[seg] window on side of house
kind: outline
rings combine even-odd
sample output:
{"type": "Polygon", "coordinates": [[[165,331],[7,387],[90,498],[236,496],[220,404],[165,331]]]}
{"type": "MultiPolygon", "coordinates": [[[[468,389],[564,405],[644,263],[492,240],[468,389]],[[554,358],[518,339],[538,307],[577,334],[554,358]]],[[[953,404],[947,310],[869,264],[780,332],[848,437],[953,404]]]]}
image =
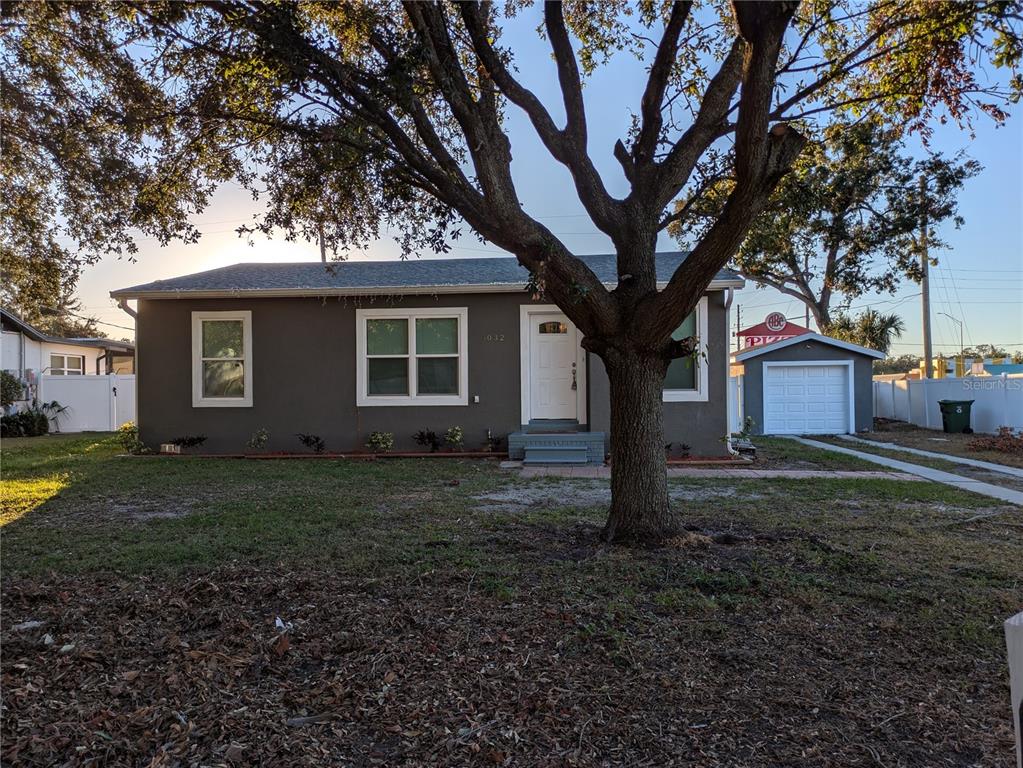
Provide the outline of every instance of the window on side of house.
{"type": "Polygon", "coordinates": [[[192,357],[193,407],[251,407],[253,403],[252,380],[252,339],[250,311],[226,311],[222,312],[192,312],[192,357]]]}
{"type": "Polygon", "coordinates": [[[700,300],[697,306],[684,320],[672,335],[673,339],[680,340],[693,336],[699,338],[698,352],[695,356],[675,359],[670,363],[665,379],[663,395],[663,402],[704,402],[708,400],[707,378],[708,374],[707,353],[708,301],[706,296],[700,300]]]}
{"type": "Polygon", "coordinates": [[[357,404],[361,406],[408,405],[467,405],[467,308],[431,308],[399,310],[357,310],[357,404]]]}
{"type": "Polygon", "coordinates": [[[53,375],[84,375],[84,356],[77,355],[57,354],[51,354],[49,369],[46,373],[53,375]]]}

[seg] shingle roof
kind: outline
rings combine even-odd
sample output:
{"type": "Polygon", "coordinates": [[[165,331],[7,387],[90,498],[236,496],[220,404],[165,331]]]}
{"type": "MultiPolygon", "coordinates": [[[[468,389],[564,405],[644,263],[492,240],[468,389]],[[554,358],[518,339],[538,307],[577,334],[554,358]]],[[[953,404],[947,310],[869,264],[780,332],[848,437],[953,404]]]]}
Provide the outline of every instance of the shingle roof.
{"type": "Polygon", "coordinates": [[[117,341],[112,339],[100,338],[74,337],[69,338],[49,335],[41,331],[6,309],[0,308],[0,316],[7,323],[35,341],[80,346],[93,347],[118,351],[134,351],[134,344],[130,342],[117,341]]]}
{"type": "MultiPolygon", "coordinates": [[[[281,295],[302,295],[388,293],[426,293],[437,289],[442,292],[521,290],[528,282],[528,272],[512,257],[488,258],[419,259],[379,261],[348,261],[330,264],[325,268],[321,262],[245,263],[111,291],[113,298],[157,297],[238,294],[281,295]]],[[[580,256],[604,283],[612,285],[618,283],[614,254],[580,256]]],[[[657,253],[658,282],[666,282],[688,254],[683,252],[657,253]]],[[[719,288],[743,286],[742,278],[730,270],[720,270],[712,285],[719,288]]]]}

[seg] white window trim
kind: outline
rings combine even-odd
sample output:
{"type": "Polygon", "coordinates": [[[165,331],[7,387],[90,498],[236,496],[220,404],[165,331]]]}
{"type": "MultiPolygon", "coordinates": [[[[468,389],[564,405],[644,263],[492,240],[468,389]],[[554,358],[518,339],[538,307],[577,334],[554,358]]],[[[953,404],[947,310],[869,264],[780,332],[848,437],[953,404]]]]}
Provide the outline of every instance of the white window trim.
{"type": "Polygon", "coordinates": [[[49,353],[49,360],[52,364],[52,357],[59,357],[63,359],[63,366],[49,366],[48,371],[48,375],[85,375],[85,356],[65,353],[53,353],[49,353]],[[81,361],[81,369],[69,369],[66,362],[70,359],[77,359],[81,361]],[[69,370],[75,370],[75,373],[68,373],[69,370]],[[60,373],[53,373],[56,371],[60,371],[60,373]]]}
{"type": "Polygon", "coordinates": [[[848,426],[849,434],[856,434],[855,389],[854,361],[850,360],[795,360],[791,361],[763,361],[762,366],[762,382],[761,417],[765,424],[760,427],[766,427],[766,410],[768,395],[768,385],[769,385],[766,368],[803,367],[845,367],[847,380],[848,426]]]}
{"type": "Polygon", "coordinates": [[[436,307],[432,308],[396,308],[356,309],[356,383],[357,407],[403,406],[468,406],[468,309],[464,307],[436,307]],[[456,318],[458,322],[458,393],[453,395],[420,395],[414,394],[418,381],[415,345],[415,318],[456,318]],[[409,395],[369,395],[367,376],[367,323],[368,319],[395,319],[408,321],[409,395]]]}
{"type": "Polygon", "coordinates": [[[216,311],[192,312],[192,407],[253,407],[253,363],[251,311],[243,311],[216,311]],[[203,396],[202,335],[202,322],[208,320],[241,320],[243,325],[243,374],[244,396],[236,398],[208,398],[203,396]]]}
{"type": "Polygon", "coordinates": [[[697,314],[696,321],[696,330],[698,342],[696,361],[696,389],[688,390],[663,389],[662,402],[707,402],[709,398],[709,368],[708,325],[709,305],[708,298],[705,294],[697,304],[695,310],[697,314]]]}

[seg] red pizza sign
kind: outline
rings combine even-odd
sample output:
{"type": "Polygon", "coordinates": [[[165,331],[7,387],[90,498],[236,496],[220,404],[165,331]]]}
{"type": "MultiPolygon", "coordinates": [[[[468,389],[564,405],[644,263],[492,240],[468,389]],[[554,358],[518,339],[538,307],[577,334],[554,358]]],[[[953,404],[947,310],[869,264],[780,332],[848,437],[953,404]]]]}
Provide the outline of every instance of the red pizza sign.
{"type": "Polygon", "coordinates": [[[785,316],[779,312],[773,312],[766,317],[765,322],[768,329],[773,332],[779,332],[783,330],[787,323],[785,316]]]}

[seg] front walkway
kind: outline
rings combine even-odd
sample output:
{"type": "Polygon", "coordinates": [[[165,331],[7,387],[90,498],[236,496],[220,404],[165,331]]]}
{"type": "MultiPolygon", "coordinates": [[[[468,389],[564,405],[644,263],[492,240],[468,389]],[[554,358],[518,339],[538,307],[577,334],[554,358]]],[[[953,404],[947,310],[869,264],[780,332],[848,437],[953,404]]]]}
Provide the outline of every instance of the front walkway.
{"type": "Polygon", "coordinates": [[[906,452],[917,455],[969,466],[984,470],[1006,474],[1019,478],[1023,478],[1023,469],[1019,468],[960,456],[953,454],[929,451],[878,440],[869,440],[850,435],[837,435],[843,440],[889,450],[906,452]]]}
{"type": "MultiPolygon", "coordinates": [[[[715,469],[671,466],[667,470],[668,478],[710,478],[739,480],[744,479],[766,479],[771,478],[790,479],[876,479],[910,481],[918,481],[922,479],[913,474],[887,471],[835,471],[813,470],[759,470],[735,468],[725,468],[715,469]]],[[[560,466],[556,465],[542,466],[524,466],[518,461],[502,462],[501,467],[507,469],[520,469],[522,478],[545,477],[584,478],[594,479],[610,478],[611,470],[609,466],[560,466]]]]}
{"type": "MultiPolygon", "coordinates": [[[[1023,506],[1023,492],[994,485],[929,467],[922,466],[875,454],[855,450],[815,440],[793,436],[784,436],[803,444],[816,448],[824,449],[851,456],[880,465],[899,472],[909,473],[925,479],[1023,506]]],[[[948,458],[942,454],[941,459],[948,458]]]]}

